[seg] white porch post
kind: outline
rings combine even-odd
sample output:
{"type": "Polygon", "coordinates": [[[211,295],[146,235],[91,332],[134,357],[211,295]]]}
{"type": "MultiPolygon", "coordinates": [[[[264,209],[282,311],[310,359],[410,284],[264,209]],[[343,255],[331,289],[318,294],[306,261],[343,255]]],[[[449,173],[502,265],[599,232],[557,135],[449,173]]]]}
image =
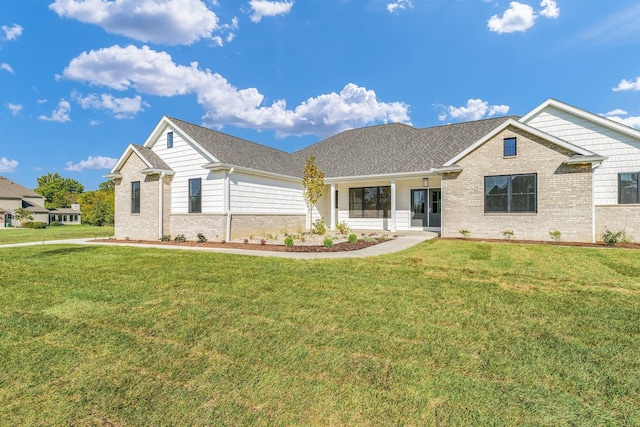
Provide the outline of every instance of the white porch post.
{"type": "Polygon", "coordinates": [[[391,209],[390,228],[389,232],[396,232],[396,183],[394,179],[392,179],[391,182],[391,209]]]}
{"type": "Polygon", "coordinates": [[[335,197],[336,191],[335,184],[334,183],[330,184],[330,229],[335,231],[336,227],[336,221],[335,208],[336,210],[335,201],[335,197]]]}

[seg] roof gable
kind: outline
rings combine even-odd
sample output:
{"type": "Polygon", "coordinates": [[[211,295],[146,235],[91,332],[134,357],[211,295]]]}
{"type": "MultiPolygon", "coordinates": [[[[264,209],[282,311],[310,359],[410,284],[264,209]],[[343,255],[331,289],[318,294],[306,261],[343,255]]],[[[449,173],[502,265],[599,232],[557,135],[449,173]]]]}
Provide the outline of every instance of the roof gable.
{"type": "Polygon", "coordinates": [[[129,144],[129,145],[112,170],[109,175],[118,173],[132,154],[134,153],[144,162],[147,167],[146,171],[153,172],[153,171],[160,172],[172,172],[172,170],[154,151],[147,147],[134,144],[129,144]]]}
{"type": "Polygon", "coordinates": [[[43,198],[43,196],[13,181],[3,176],[0,176],[0,197],[5,198],[21,198],[25,197],[38,198],[43,198]]]}

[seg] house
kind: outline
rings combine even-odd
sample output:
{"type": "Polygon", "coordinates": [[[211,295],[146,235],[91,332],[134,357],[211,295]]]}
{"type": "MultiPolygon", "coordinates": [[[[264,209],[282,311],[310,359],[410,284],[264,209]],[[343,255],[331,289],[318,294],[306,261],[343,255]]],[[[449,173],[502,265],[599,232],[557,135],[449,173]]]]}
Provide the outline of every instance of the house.
{"type": "Polygon", "coordinates": [[[0,228],[9,227],[18,225],[15,219],[15,210],[21,208],[27,209],[33,216],[33,221],[49,223],[49,210],[44,207],[44,197],[37,193],[12,181],[5,177],[0,176],[0,228]]]}
{"type": "Polygon", "coordinates": [[[80,205],[76,203],[72,203],[70,208],[63,208],[53,209],[49,211],[49,218],[50,224],[56,222],[61,225],[81,225],[81,216],[80,205]]]}
{"type": "Polygon", "coordinates": [[[519,239],[550,240],[549,231],[560,231],[563,241],[597,241],[603,230],[621,231],[640,241],[640,195],[637,184],[640,173],[640,131],[550,98],[523,117],[505,117],[420,129],[397,123],[348,130],[294,153],[287,153],[173,118],[163,117],[143,145],[129,145],[109,175],[116,183],[115,233],[117,238],[156,239],[164,235],[182,234],[193,240],[199,232],[216,241],[245,237],[255,234],[294,232],[307,229],[310,216],[302,196],[301,173],[307,158],[313,154],[326,177],[324,194],[315,208],[313,218],[323,217],[332,230],[342,221],[355,230],[427,230],[458,238],[462,229],[479,238],[500,238],[509,229],[519,239]]]}

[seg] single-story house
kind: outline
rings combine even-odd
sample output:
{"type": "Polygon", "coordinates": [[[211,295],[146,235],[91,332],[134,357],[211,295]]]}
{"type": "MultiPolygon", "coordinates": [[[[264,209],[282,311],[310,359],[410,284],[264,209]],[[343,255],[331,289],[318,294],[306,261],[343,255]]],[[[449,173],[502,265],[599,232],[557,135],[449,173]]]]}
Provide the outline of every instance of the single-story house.
{"type": "Polygon", "coordinates": [[[550,240],[550,231],[560,231],[563,240],[588,242],[599,239],[603,230],[624,231],[628,237],[640,240],[640,132],[624,125],[550,98],[522,117],[511,116],[419,129],[403,124],[393,123],[345,131],[294,153],[288,153],[173,118],[164,116],[142,145],[130,144],[108,176],[116,182],[115,229],[116,238],[157,239],[164,235],[182,234],[193,240],[199,232],[216,241],[268,233],[280,234],[306,230],[310,215],[303,198],[302,172],[306,159],[315,155],[318,167],[325,172],[326,191],[313,211],[313,218],[323,217],[331,230],[343,221],[354,230],[434,230],[446,237],[460,237],[462,230],[477,238],[503,238],[504,231],[512,231],[515,239],[550,240]]]}
{"type": "Polygon", "coordinates": [[[65,208],[51,209],[49,213],[50,219],[50,223],[56,222],[62,225],[81,225],[81,216],[80,205],[76,203],[73,203],[70,208],[65,208]]]}

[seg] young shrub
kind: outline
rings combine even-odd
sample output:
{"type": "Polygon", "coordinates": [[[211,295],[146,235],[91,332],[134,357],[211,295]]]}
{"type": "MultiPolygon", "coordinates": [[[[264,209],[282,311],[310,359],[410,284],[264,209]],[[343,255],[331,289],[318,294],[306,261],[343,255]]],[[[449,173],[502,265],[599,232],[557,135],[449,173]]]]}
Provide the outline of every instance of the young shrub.
{"type": "Polygon", "coordinates": [[[371,243],[376,242],[376,239],[370,236],[364,236],[362,240],[368,243],[371,243]]]}
{"type": "Polygon", "coordinates": [[[162,235],[160,239],[159,240],[164,242],[165,241],[169,241],[171,240],[171,236],[169,235],[162,235]]]}
{"type": "Polygon", "coordinates": [[[287,247],[293,247],[294,245],[294,241],[292,237],[290,236],[289,236],[284,239],[284,245],[287,247]]]}
{"type": "Polygon", "coordinates": [[[384,234],[379,238],[383,241],[385,241],[389,240],[389,236],[385,234],[384,234]]]}
{"type": "Polygon", "coordinates": [[[51,227],[62,226],[63,226],[63,224],[56,221],[54,221],[49,224],[51,227]]]}
{"type": "Polygon", "coordinates": [[[326,237],[323,242],[323,247],[328,248],[334,247],[333,246],[333,239],[326,237]]]}
{"type": "Polygon", "coordinates": [[[507,240],[511,240],[514,238],[515,234],[513,230],[508,229],[501,232],[505,239],[507,240]]]}
{"type": "Polygon", "coordinates": [[[264,238],[260,240],[260,245],[266,245],[267,242],[266,239],[264,239],[264,238]]]}
{"type": "Polygon", "coordinates": [[[336,229],[340,234],[344,235],[348,234],[351,230],[348,224],[344,221],[343,221],[336,224],[336,229]]]}
{"type": "Polygon", "coordinates": [[[184,242],[186,242],[186,236],[185,238],[184,234],[178,234],[174,239],[174,241],[179,243],[184,242]]]}
{"type": "Polygon", "coordinates": [[[43,222],[31,221],[29,222],[25,222],[21,225],[25,228],[36,229],[43,229],[47,228],[47,224],[43,222]]]}
{"type": "Polygon", "coordinates": [[[324,218],[320,218],[313,222],[313,231],[315,234],[322,235],[326,234],[326,224],[324,218]]]}
{"type": "Polygon", "coordinates": [[[243,241],[244,244],[248,244],[249,243],[249,239],[245,238],[243,241]]]}
{"type": "Polygon", "coordinates": [[[355,234],[350,234],[348,237],[348,242],[352,244],[353,244],[357,243],[358,239],[357,235],[355,234]]]}
{"type": "Polygon", "coordinates": [[[200,233],[197,234],[198,242],[199,243],[206,243],[208,239],[206,238],[204,234],[200,233]]]}
{"type": "Polygon", "coordinates": [[[602,234],[602,240],[606,246],[613,246],[618,243],[619,243],[623,232],[621,231],[615,232],[615,233],[610,230],[606,228],[605,229],[605,230],[602,234]]]}
{"type": "Polygon", "coordinates": [[[457,231],[461,234],[462,238],[469,238],[471,234],[470,230],[464,228],[457,231]]]}
{"type": "Polygon", "coordinates": [[[556,242],[559,242],[561,239],[561,231],[559,230],[550,230],[549,233],[550,237],[556,242]]]}

